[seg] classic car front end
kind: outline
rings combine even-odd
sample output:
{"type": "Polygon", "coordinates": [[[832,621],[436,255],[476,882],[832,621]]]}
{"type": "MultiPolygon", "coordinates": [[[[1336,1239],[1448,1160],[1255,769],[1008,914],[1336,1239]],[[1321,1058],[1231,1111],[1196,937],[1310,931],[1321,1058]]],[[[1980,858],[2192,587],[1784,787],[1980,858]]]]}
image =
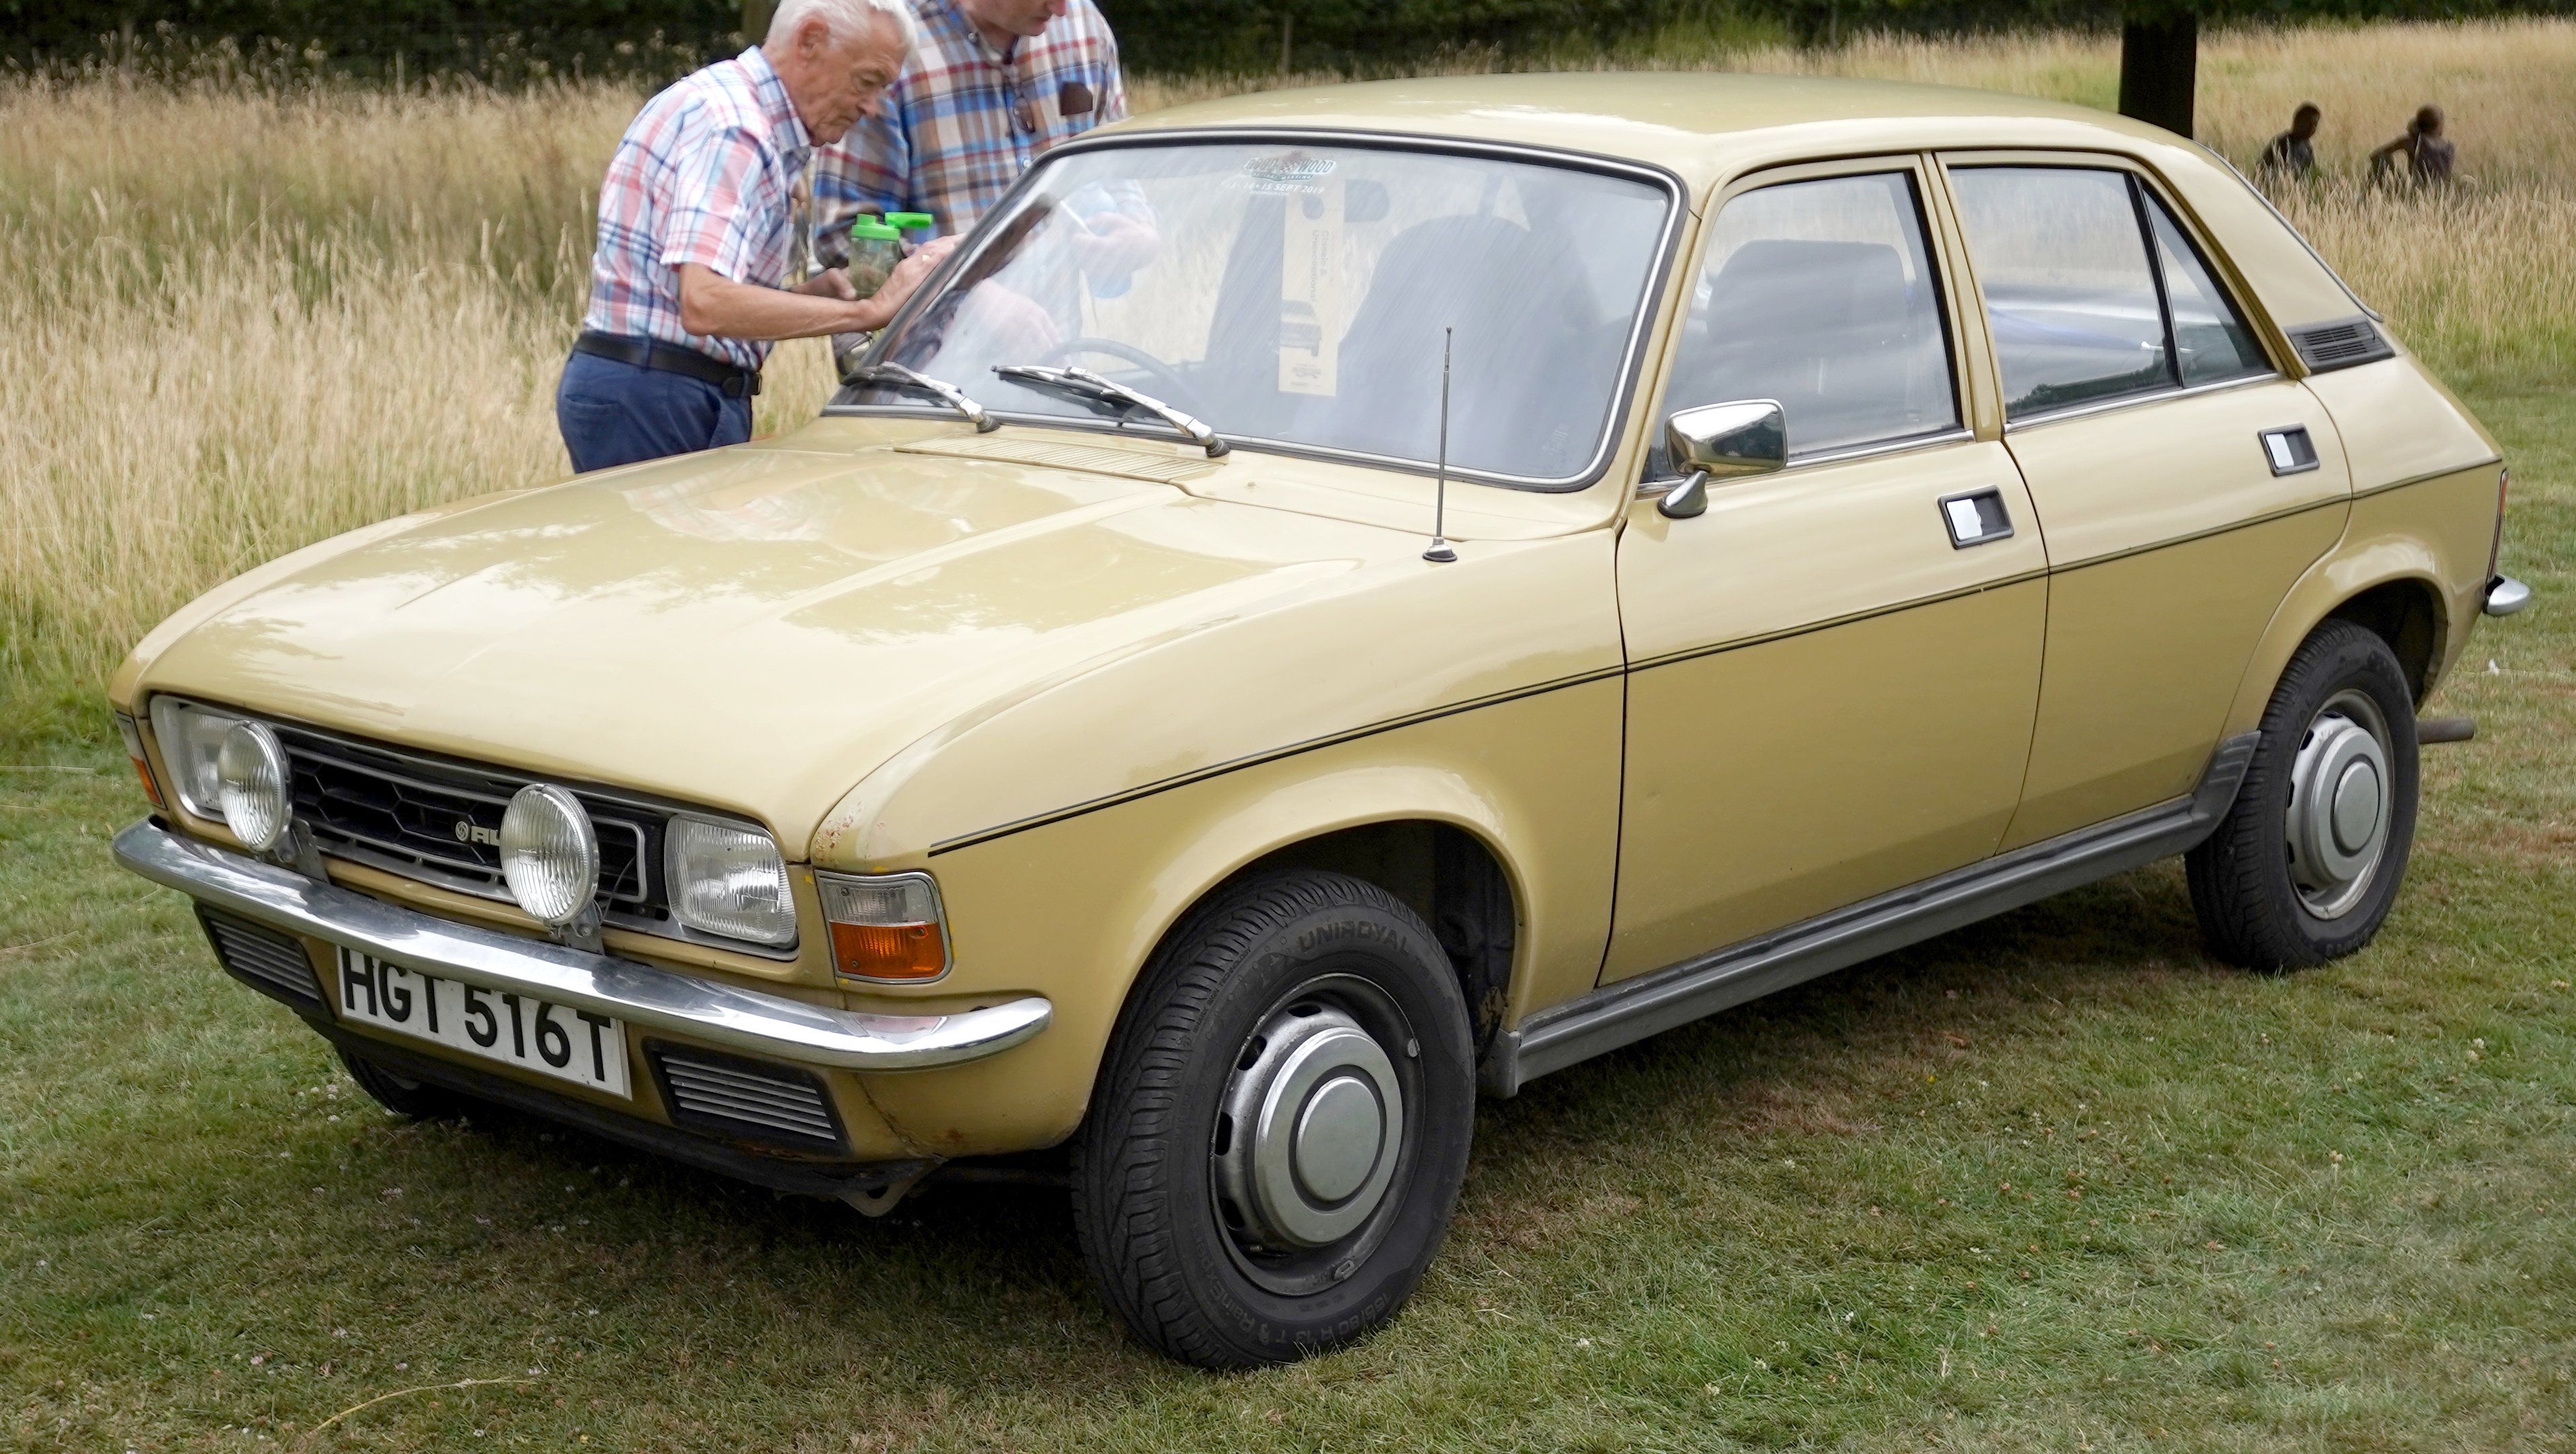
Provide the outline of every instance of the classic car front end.
{"type": "Polygon", "coordinates": [[[125,865],[193,897],[224,968],[302,1014],[385,1104],[416,1115],[498,1100],[744,1178],[883,1210],[934,1173],[1060,1177],[1105,1296],[1156,1347],[1213,1366],[1293,1358],[1390,1317],[1436,1251],[1465,1170],[1475,1097],[2083,880],[2187,851],[2195,906],[2222,956],[2285,968],[2366,944],[2394,902],[2413,818],[2416,707],[2465,648],[2469,626],[2528,598],[2494,571],[2504,487],[2495,445],[2243,182],[2186,141],[2070,108],[1960,92],[1766,78],[1557,76],[1355,86],[1185,107],[1062,149],[1034,171],[860,360],[822,419],[779,439],[446,506],[319,544],[221,586],[145,639],[110,688],[156,814],[116,840],[125,865]],[[1102,210],[1146,223],[1150,256],[1098,247],[1102,210]]]}

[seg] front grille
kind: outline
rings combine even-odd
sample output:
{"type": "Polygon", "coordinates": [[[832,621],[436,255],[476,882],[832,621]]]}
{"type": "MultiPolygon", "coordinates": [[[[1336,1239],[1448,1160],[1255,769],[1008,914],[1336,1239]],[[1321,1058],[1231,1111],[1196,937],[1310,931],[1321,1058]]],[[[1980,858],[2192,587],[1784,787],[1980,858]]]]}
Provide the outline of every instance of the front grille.
{"type": "Polygon", "coordinates": [[[2368,318],[2357,318],[2291,330],[2290,338],[2301,358],[2313,371],[2327,371],[2393,357],[2394,349],[2368,318]]]}
{"type": "Polygon", "coordinates": [[[198,915],[220,964],[230,973],[262,991],[298,1005],[321,1008],[326,1002],[303,943],[281,933],[199,906],[198,915]]]}
{"type": "Polygon", "coordinates": [[[673,1121],[726,1134],[812,1147],[840,1147],[843,1139],[832,1106],[820,1082],[803,1070],[703,1050],[647,1045],[673,1121]]]}
{"type": "MultiPolygon", "coordinates": [[[[529,780],[390,753],[282,725],[275,730],[290,759],[295,815],[310,828],[323,852],[490,898],[508,900],[496,840],[510,797],[529,780]]],[[[661,815],[623,803],[577,793],[590,815],[599,840],[604,911],[657,921],[666,917],[656,864],[662,829],[661,815]]]]}

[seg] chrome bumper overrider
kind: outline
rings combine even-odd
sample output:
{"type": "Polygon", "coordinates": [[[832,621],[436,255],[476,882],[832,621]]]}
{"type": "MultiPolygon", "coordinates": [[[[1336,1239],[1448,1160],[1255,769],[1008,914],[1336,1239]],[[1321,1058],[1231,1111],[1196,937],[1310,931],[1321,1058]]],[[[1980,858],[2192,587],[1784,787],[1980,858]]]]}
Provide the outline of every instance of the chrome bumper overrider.
{"type": "Polygon", "coordinates": [[[2518,613],[2530,604],[2532,593],[2527,585],[2513,578],[2499,575],[2491,580],[2484,594],[2482,608],[2487,616],[2504,617],[2518,613]]]}
{"type": "Polygon", "coordinates": [[[813,1067],[866,1071],[922,1069],[976,1060],[1024,1043],[1049,1025],[1052,1004],[1043,997],[1027,996],[958,1014],[906,1017],[839,1011],[534,939],[440,919],[321,882],[243,854],[196,842],[146,819],[119,832],[112,846],[118,862],[138,875],[231,914],[292,934],[313,936],[413,970],[620,1017],[640,1026],[813,1067]]]}

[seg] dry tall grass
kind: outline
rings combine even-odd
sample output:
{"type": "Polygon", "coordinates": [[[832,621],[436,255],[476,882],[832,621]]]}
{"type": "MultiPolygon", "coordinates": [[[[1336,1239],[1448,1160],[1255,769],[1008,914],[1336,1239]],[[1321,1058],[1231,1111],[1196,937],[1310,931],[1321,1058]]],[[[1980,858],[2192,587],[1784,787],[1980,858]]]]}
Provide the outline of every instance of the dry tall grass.
{"type": "MultiPolygon", "coordinates": [[[[126,646],[169,610],[214,581],[299,544],[434,500],[561,477],[550,392],[586,288],[590,200],[606,156],[639,97],[614,86],[560,87],[519,95],[45,85],[0,80],[0,333],[13,343],[0,394],[0,711],[24,717],[41,697],[85,697],[126,646]]],[[[2284,203],[2330,259],[2448,374],[2500,383],[2576,381],[2576,52],[2576,23],[2525,23],[2218,34],[2204,43],[2202,117],[2207,136],[2244,164],[2303,98],[2325,106],[2327,182],[2284,203]],[[2473,186],[2439,203],[2357,197],[2356,160],[2424,99],[2447,106],[2473,186]]],[[[1947,81],[2109,104],[2117,56],[2107,40],[2049,36],[1942,43],[1870,37],[1835,52],[1717,51],[1683,36],[1619,63],[1869,75],[1947,81]]],[[[809,417],[828,387],[820,344],[784,348],[760,410],[764,430],[809,417]]],[[[1148,108],[1240,83],[1143,83],[1135,91],[1148,108]]]]}

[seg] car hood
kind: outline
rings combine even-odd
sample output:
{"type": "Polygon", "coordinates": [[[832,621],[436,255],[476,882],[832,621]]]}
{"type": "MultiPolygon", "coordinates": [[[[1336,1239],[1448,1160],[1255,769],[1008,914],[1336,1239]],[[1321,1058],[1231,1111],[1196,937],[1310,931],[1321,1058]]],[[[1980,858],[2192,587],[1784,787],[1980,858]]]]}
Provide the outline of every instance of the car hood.
{"type": "Polygon", "coordinates": [[[458,757],[732,809],[767,821],[795,851],[841,792],[902,748],[951,721],[1163,641],[1334,588],[1373,561],[1418,555],[1412,534],[1194,496],[1163,482],[1019,463],[867,449],[808,452],[789,443],[658,462],[381,527],[243,582],[165,643],[148,642],[134,690],[178,692],[458,757]]]}

